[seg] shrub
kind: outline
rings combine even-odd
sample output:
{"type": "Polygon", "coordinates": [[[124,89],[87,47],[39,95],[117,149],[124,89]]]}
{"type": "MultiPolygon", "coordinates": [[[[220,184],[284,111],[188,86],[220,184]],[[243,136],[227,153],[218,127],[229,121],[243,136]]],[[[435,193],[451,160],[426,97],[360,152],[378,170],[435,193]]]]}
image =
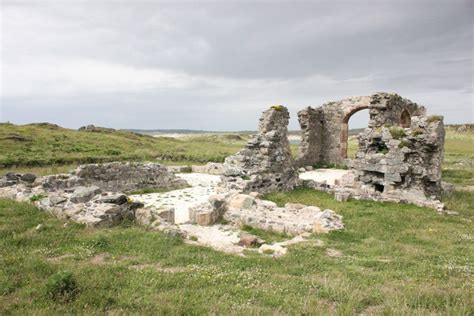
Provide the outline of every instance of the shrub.
{"type": "Polygon", "coordinates": [[[391,129],[390,127],[390,132],[391,136],[395,139],[400,139],[406,136],[406,134],[403,128],[399,127],[392,127],[391,129]]]}
{"type": "Polygon", "coordinates": [[[32,202],[35,202],[40,200],[44,198],[46,198],[46,196],[42,194],[36,194],[32,196],[31,196],[29,200],[32,202]]]}
{"type": "Polygon", "coordinates": [[[54,274],[49,277],[46,284],[46,293],[48,297],[57,302],[65,302],[73,300],[78,293],[79,292],[79,288],[75,279],[72,273],[67,271],[61,271],[54,274]]]}

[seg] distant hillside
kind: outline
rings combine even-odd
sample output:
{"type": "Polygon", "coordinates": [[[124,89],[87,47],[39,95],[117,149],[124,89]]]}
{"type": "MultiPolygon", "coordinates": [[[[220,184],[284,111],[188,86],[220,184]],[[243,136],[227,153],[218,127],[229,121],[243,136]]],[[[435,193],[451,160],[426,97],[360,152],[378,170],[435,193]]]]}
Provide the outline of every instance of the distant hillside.
{"type": "Polygon", "coordinates": [[[132,132],[97,128],[93,130],[75,130],[63,128],[57,125],[46,123],[42,123],[23,125],[16,125],[8,123],[0,123],[0,167],[21,166],[42,166],[54,164],[67,164],[90,163],[120,160],[153,160],[157,159],[177,161],[203,162],[212,161],[222,161],[227,156],[236,152],[245,142],[246,138],[239,135],[197,135],[191,138],[177,139],[166,137],[153,137],[132,132]]]}

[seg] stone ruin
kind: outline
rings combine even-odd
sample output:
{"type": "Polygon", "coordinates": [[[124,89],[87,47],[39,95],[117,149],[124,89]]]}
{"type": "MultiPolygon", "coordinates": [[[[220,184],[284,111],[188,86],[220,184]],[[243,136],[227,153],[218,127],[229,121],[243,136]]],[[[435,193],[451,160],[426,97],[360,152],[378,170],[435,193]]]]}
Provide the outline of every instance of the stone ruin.
{"type": "Polygon", "coordinates": [[[234,155],[227,157],[224,164],[224,177],[223,182],[226,187],[244,192],[254,192],[265,193],[277,191],[286,191],[295,187],[298,183],[298,176],[292,156],[287,134],[288,134],[289,112],[284,106],[274,106],[263,113],[259,123],[258,134],[253,137],[245,146],[241,151],[234,155]]]}
{"type": "Polygon", "coordinates": [[[439,201],[442,189],[441,176],[441,164],[443,159],[445,134],[442,116],[426,116],[425,108],[396,94],[377,93],[370,96],[354,97],[335,102],[329,102],[317,108],[308,107],[297,113],[302,132],[300,150],[297,158],[293,161],[287,137],[288,113],[285,107],[275,106],[264,112],[260,121],[258,134],[248,142],[244,149],[235,155],[227,158],[224,165],[225,185],[232,188],[238,188],[242,191],[266,193],[276,191],[286,191],[298,185],[305,185],[318,189],[335,193],[338,200],[346,200],[351,196],[356,198],[408,203],[434,208],[441,211],[444,205],[439,201]],[[299,181],[296,169],[303,167],[346,164],[352,171],[332,188],[316,182],[299,181]],[[359,147],[355,160],[347,159],[348,139],[348,121],[353,114],[368,108],[370,116],[368,127],[359,136],[359,147]]]}
{"type": "Polygon", "coordinates": [[[434,208],[442,212],[444,206],[439,200],[442,191],[441,168],[445,133],[442,116],[426,116],[425,108],[395,94],[378,93],[371,96],[349,98],[336,102],[330,102],[316,108],[309,107],[299,112],[298,117],[302,132],[302,139],[298,157],[293,160],[288,139],[289,112],[284,106],[274,106],[264,112],[260,120],[258,132],[237,154],[227,157],[224,164],[210,163],[204,166],[180,167],[167,167],[154,163],[126,163],[120,162],[84,165],[70,173],[40,177],[30,174],[9,173],[0,179],[0,197],[32,202],[41,209],[58,217],[94,227],[110,227],[118,224],[125,218],[150,228],[185,237],[190,243],[197,233],[201,239],[198,243],[222,250],[222,239],[231,248],[231,252],[264,243],[254,236],[240,235],[240,227],[244,225],[294,235],[294,239],[272,245],[262,244],[258,251],[274,250],[281,254],[286,253],[286,246],[296,242],[303,242],[308,234],[327,232],[344,228],[342,217],[331,210],[322,210],[317,207],[288,203],[282,207],[272,202],[261,199],[261,194],[278,191],[288,191],[299,185],[333,193],[336,200],[344,201],[350,198],[409,203],[434,208]],[[213,187],[198,192],[213,192],[186,209],[188,220],[176,223],[176,211],[183,212],[179,205],[145,205],[150,201],[131,194],[142,189],[187,189],[189,185],[183,172],[209,173],[222,180],[213,187]],[[359,136],[359,146],[356,158],[347,160],[348,121],[352,114],[363,109],[369,109],[370,117],[369,126],[359,136]],[[301,180],[298,172],[325,164],[345,164],[351,169],[333,185],[313,180],[301,180]],[[210,230],[201,229],[212,224],[210,230]],[[221,220],[228,224],[218,224],[221,220]]]}
{"type": "Polygon", "coordinates": [[[187,186],[187,182],[171,173],[162,165],[151,163],[131,163],[113,162],[111,163],[82,165],[70,173],[37,177],[32,174],[18,174],[11,172],[0,178],[0,197],[23,201],[32,201],[41,209],[59,218],[66,219],[93,227],[108,227],[116,225],[124,219],[134,219],[136,210],[143,207],[142,203],[132,201],[126,194],[136,190],[147,188],[161,189],[166,188],[177,188],[187,186]]]}

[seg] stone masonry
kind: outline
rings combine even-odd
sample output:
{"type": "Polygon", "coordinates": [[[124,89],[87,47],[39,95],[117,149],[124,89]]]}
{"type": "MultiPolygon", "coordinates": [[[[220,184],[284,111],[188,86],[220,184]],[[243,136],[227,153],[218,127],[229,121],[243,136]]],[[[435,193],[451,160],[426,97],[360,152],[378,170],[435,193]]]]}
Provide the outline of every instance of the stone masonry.
{"type": "Polygon", "coordinates": [[[443,120],[441,116],[423,117],[413,116],[409,129],[398,126],[386,126],[374,128],[369,128],[359,135],[359,149],[355,159],[348,164],[354,171],[353,179],[344,183],[345,190],[357,198],[366,198],[378,200],[410,203],[435,208],[442,212],[443,206],[438,200],[441,195],[442,188],[441,179],[441,164],[443,159],[445,134],[443,120]]]}
{"type": "Polygon", "coordinates": [[[410,124],[410,116],[425,116],[425,108],[407,99],[401,98],[398,94],[381,93],[377,93],[370,96],[353,97],[334,102],[328,102],[317,108],[308,107],[298,113],[298,117],[302,132],[302,136],[301,149],[296,163],[299,167],[308,165],[327,164],[342,164],[347,156],[348,122],[353,114],[361,110],[368,109],[370,115],[369,128],[375,128],[380,127],[386,124],[395,125],[401,125],[410,124]]]}
{"type": "Polygon", "coordinates": [[[298,182],[298,175],[295,169],[287,134],[287,128],[289,120],[289,114],[287,109],[282,106],[273,106],[264,112],[260,120],[258,134],[249,141],[242,150],[236,154],[225,159],[224,168],[223,185],[229,189],[235,189],[244,192],[258,192],[263,193],[289,190],[296,186],[298,182]]]}

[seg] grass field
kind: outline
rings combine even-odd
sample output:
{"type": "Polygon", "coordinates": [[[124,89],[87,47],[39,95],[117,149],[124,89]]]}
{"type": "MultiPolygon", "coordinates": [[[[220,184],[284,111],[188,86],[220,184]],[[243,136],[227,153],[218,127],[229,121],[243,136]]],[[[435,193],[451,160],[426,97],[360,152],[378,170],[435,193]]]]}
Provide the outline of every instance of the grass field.
{"type": "Polygon", "coordinates": [[[460,212],[459,216],[441,216],[432,210],[405,205],[356,201],[337,203],[328,194],[300,189],[286,194],[272,194],[267,197],[279,203],[290,201],[332,208],[344,216],[346,227],[343,231],[313,237],[323,240],[324,246],[311,242],[293,246],[287,256],[277,259],[251,254],[246,258],[223,254],[206,248],[186,245],[179,239],[148,231],[129,222],[112,229],[92,230],[73,224],[67,225],[29,205],[0,199],[0,314],[122,313],[175,314],[330,314],[351,315],[355,313],[410,315],[468,315],[473,312],[473,247],[474,193],[459,193],[452,198],[451,208],[460,212]],[[73,294],[56,297],[52,296],[48,285],[64,271],[71,273],[74,284],[73,294]]]}
{"type": "MultiPolygon", "coordinates": [[[[0,200],[0,315],[17,314],[130,314],[248,314],[369,315],[474,315],[474,192],[469,191],[473,183],[474,135],[448,130],[444,178],[458,185],[459,191],[443,198],[449,209],[459,212],[458,216],[438,215],[434,210],[408,205],[362,201],[335,202],[331,195],[301,188],[287,193],[274,193],[265,197],[278,203],[297,202],[332,209],[344,216],[345,230],[313,236],[310,242],[291,246],[288,255],[277,259],[249,253],[246,258],[224,254],[207,248],[188,245],[177,238],[150,231],[128,222],[111,229],[94,230],[56,219],[28,204],[0,200]]],[[[280,235],[252,230],[267,240],[281,239],[280,235]]],[[[80,137],[100,137],[92,133],[80,137]]],[[[211,145],[207,137],[200,141],[211,145]]]]}
{"type": "Polygon", "coordinates": [[[23,125],[16,125],[4,123],[0,125],[0,165],[7,167],[45,167],[58,166],[122,160],[150,160],[177,161],[193,163],[201,163],[211,161],[223,161],[225,157],[239,150],[248,138],[248,134],[220,134],[200,135],[179,139],[164,137],[155,137],[122,131],[108,132],[92,132],[67,129],[52,125],[37,124],[23,125]]]}

